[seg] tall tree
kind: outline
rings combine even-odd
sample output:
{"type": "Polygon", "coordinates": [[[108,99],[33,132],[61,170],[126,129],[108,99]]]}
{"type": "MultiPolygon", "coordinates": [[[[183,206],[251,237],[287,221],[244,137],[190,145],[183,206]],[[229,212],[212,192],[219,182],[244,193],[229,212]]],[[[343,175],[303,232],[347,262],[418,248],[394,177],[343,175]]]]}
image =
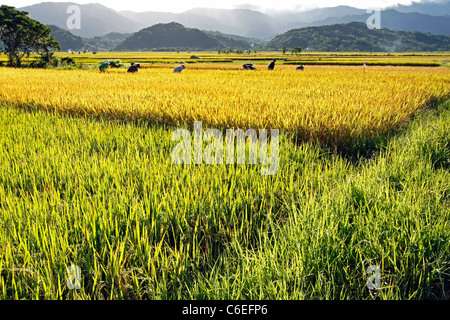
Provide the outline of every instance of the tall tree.
{"type": "Polygon", "coordinates": [[[52,57],[54,50],[60,51],[61,49],[59,42],[56,41],[54,37],[50,35],[51,29],[43,25],[36,21],[35,21],[38,25],[32,28],[31,32],[34,40],[32,44],[32,48],[35,52],[41,56],[41,60],[48,63],[52,57]]]}
{"type": "Polygon", "coordinates": [[[292,54],[294,54],[298,56],[299,56],[302,51],[302,48],[300,47],[296,47],[292,49],[292,54]]]}
{"type": "Polygon", "coordinates": [[[25,56],[29,56],[33,52],[38,53],[45,60],[49,60],[52,54],[53,50],[60,50],[59,44],[54,37],[50,35],[51,30],[39,22],[30,18],[27,12],[17,10],[11,6],[2,5],[0,8],[0,39],[4,44],[4,48],[2,51],[8,55],[9,63],[12,66],[20,67],[22,60],[25,56]]]}

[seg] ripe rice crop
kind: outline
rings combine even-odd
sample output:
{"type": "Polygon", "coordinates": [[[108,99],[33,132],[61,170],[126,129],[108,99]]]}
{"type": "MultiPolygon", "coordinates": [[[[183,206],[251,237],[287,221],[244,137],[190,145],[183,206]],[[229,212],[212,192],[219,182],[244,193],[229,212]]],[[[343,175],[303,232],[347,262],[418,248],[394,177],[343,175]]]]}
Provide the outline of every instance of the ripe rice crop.
{"type": "Polygon", "coordinates": [[[296,72],[294,66],[278,66],[274,72],[268,72],[265,65],[260,65],[256,71],[245,71],[234,65],[232,70],[223,70],[216,64],[197,64],[194,69],[189,67],[180,75],[172,74],[172,68],[143,68],[138,74],[128,75],[124,69],[110,69],[105,73],[93,71],[33,70],[20,70],[5,68],[0,70],[0,100],[9,104],[73,114],[90,115],[119,119],[183,126],[192,126],[195,120],[202,120],[205,125],[217,128],[276,128],[292,133],[297,140],[304,141],[314,140],[331,147],[341,149],[354,145],[364,146],[367,141],[383,135],[399,127],[411,118],[413,113],[431,101],[448,96],[450,92],[450,74],[447,68],[371,67],[363,73],[362,67],[309,67],[303,72],[296,72]]]}
{"type": "Polygon", "coordinates": [[[177,166],[170,161],[171,131],[164,127],[118,123],[111,121],[48,114],[41,111],[26,112],[4,105],[0,110],[0,300],[15,299],[227,299],[294,299],[449,299],[448,285],[450,270],[450,176],[449,167],[450,101],[436,109],[439,113],[429,119],[419,115],[399,136],[392,139],[380,156],[356,165],[342,157],[327,154],[313,144],[296,147],[281,135],[280,169],[277,175],[262,177],[256,165],[205,165],[177,166]],[[374,293],[366,287],[369,275],[365,272],[370,264],[381,268],[381,288],[374,293]],[[81,269],[80,290],[72,290],[67,284],[68,276],[67,267],[75,265],[81,269]]]}
{"type": "Polygon", "coordinates": [[[171,64],[146,65],[136,74],[127,74],[125,69],[93,70],[45,70],[0,68],[0,299],[224,299],[228,300],[251,299],[449,299],[450,244],[450,143],[450,99],[425,112],[421,110],[432,102],[449,96],[450,73],[444,68],[366,67],[309,66],[302,72],[295,72],[295,66],[279,65],[270,73],[260,61],[256,71],[243,71],[240,64],[194,64],[180,74],[173,74],[171,64]],[[178,127],[192,127],[195,120],[203,120],[203,128],[281,128],[279,171],[276,175],[261,176],[259,166],[234,164],[175,165],[171,159],[174,143],[172,133],[178,127]],[[291,140],[314,141],[336,148],[356,147],[363,150],[368,142],[399,128],[413,117],[407,127],[380,147],[376,157],[355,161],[327,152],[315,144],[294,145],[291,140]],[[367,286],[370,266],[380,267],[380,287],[374,291],[367,286]],[[70,265],[80,267],[80,287],[75,290],[68,285],[70,265]]]}

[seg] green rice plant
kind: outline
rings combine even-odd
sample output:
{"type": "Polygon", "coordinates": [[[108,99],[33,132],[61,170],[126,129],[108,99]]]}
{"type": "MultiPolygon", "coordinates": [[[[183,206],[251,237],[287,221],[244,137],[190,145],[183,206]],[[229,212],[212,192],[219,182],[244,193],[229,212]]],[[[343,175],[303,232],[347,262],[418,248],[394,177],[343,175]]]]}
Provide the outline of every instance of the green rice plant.
{"type": "Polygon", "coordinates": [[[0,109],[0,299],[375,299],[447,299],[450,267],[449,174],[445,159],[448,149],[450,111],[448,102],[439,107],[419,114],[401,134],[387,142],[373,158],[354,163],[341,156],[331,154],[313,144],[293,145],[289,134],[282,134],[280,144],[280,169],[276,176],[261,176],[258,165],[174,165],[169,157],[174,144],[171,140],[172,127],[51,114],[40,111],[26,111],[4,105],[0,109]],[[67,267],[75,265],[81,269],[81,289],[72,291],[67,284],[67,267]],[[381,288],[369,290],[367,268],[373,264],[381,269],[381,288]]]}

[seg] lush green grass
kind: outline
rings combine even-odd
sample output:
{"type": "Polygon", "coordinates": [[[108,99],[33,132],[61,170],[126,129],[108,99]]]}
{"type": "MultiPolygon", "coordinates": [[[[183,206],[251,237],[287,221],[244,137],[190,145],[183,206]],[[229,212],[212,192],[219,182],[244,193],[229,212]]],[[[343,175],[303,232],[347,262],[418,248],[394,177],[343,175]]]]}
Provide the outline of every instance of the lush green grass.
{"type": "Polygon", "coordinates": [[[376,296],[383,299],[448,299],[450,280],[450,175],[448,170],[450,163],[450,101],[435,109],[423,112],[400,134],[385,144],[377,157],[354,164],[340,156],[325,153],[323,149],[311,145],[294,146],[289,136],[282,134],[280,149],[280,169],[276,176],[260,176],[260,165],[197,165],[177,166],[171,163],[170,151],[176,143],[171,141],[172,128],[168,128],[71,117],[37,111],[27,112],[6,106],[0,108],[0,299],[58,299],[62,298],[153,299],[370,299],[376,296]],[[71,290],[66,287],[66,266],[77,264],[82,270],[82,290],[71,290]],[[370,264],[381,267],[381,289],[373,293],[365,286],[368,276],[365,271],[370,264]]]}

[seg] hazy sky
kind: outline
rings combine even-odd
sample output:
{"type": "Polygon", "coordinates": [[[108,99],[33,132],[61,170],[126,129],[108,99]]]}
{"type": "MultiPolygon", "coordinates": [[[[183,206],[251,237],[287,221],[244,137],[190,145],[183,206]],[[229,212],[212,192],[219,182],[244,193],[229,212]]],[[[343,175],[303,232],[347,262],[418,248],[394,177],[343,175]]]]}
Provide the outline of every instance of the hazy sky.
{"type": "MultiPolygon", "coordinates": [[[[57,2],[73,2],[81,4],[94,3],[100,3],[118,11],[125,10],[129,10],[137,12],[144,11],[156,11],[179,12],[196,7],[223,8],[223,9],[240,8],[247,8],[260,11],[273,10],[281,11],[290,10],[308,9],[318,7],[330,7],[340,5],[347,5],[363,9],[370,8],[383,8],[397,4],[410,4],[412,0],[361,0],[357,1],[345,0],[266,0],[230,0],[226,1],[196,0],[159,0],[155,1],[143,0],[77,0],[68,1],[62,0],[57,1],[45,0],[0,0],[0,4],[10,5],[16,7],[22,7],[46,1],[57,2]]],[[[432,1],[434,0],[416,0],[416,2],[432,1]]],[[[444,0],[436,0],[441,3],[444,0]]]]}

